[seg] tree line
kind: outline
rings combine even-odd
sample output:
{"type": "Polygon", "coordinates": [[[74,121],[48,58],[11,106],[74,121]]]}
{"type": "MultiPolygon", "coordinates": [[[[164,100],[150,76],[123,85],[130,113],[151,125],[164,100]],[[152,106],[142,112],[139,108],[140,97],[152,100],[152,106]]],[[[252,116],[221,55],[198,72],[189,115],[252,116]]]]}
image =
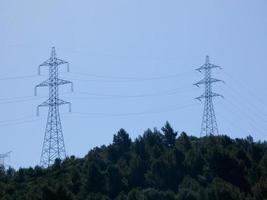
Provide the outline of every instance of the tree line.
{"type": "Polygon", "coordinates": [[[7,200],[262,200],[267,199],[267,142],[255,142],[251,136],[243,139],[232,139],[226,135],[217,136],[197,137],[189,136],[183,132],[178,135],[167,122],[161,130],[155,129],[149,129],[133,141],[123,128],[114,135],[112,144],[93,148],[84,158],[68,157],[64,160],[56,160],[52,166],[45,168],[39,166],[15,170],[11,168],[6,169],[0,168],[0,200],[7,200]]]}

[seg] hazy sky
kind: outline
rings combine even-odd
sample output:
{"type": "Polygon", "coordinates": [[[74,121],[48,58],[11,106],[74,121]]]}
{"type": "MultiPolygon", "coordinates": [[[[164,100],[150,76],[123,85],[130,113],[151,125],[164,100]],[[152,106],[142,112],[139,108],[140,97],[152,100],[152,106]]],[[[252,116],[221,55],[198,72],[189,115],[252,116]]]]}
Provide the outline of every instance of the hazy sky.
{"type": "Polygon", "coordinates": [[[73,113],[67,114],[67,107],[61,107],[63,131],[68,155],[84,156],[92,147],[112,142],[113,135],[121,128],[125,128],[134,139],[148,128],[161,128],[167,120],[178,132],[185,131],[191,135],[199,136],[203,108],[203,104],[193,99],[203,93],[203,88],[195,88],[192,84],[202,79],[203,75],[194,70],[205,62],[205,55],[210,55],[211,62],[223,67],[223,70],[215,69],[212,76],[224,80],[226,84],[218,83],[214,85],[214,91],[224,95],[224,99],[218,98],[214,100],[216,114],[220,133],[229,135],[234,138],[251,135],[257,140],[267,140],[267,93],[266,89],[267,79],[267,0],[108,0],[44,0],[0,0],[0,65],[1,69],[0,80],[1,95],[0,100],[0,132],[0,153],[12,150],[11,159],[8,163],[14,167],[34,165],[39,164],[48,108],[42,108],[40,118],[36,117],[36,106],[46,99],[48,88],[40,89],[38,97],[34,97],[34,86],[47,78],[47,70],[43,69],[41,77],[37,76],[37,66],[50,57],[51,46],[56,47],[58,57],[70,62],[71,73],[65,73],[65,67],[61,71],[61,77],[73,81],[75,91],[72,95],[66,85],[61,88],[61,98],[72,102],[73,113]]]}

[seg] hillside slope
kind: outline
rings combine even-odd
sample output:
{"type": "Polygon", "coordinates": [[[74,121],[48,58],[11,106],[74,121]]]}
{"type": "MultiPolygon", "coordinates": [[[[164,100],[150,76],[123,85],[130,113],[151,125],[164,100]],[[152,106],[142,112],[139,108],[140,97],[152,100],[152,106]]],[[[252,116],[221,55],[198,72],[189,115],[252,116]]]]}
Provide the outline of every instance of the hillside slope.
{"type": "Polygon", "coordinates": [[[43,169],[39,167],[15,170],[11,169],[0,169],[0,200],[7,200],[109,200],[113,199],[118,200],[241,200],[260,200],[267,199],[267,144],[253,141],[252,136],[245,139],[232,139],[226,136],[213,136],[200,138],[190,137],[183,133],[178,136],[167,122],[161,131],[148,129],[143,135],[132,141],[126,131],[122,129],[115,135],[111,145],[93,148],[84,158],[76,158],[72,156],[62,161],[56,160],[55,164],[47,169],[43,169]]]}

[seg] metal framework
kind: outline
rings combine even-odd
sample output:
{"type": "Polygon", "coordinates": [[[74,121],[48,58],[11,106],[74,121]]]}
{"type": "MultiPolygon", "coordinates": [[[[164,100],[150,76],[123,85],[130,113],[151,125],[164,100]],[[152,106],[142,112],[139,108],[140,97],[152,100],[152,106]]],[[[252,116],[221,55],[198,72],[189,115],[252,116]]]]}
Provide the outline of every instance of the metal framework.
{"type": "Polygon", "coordinates": [[[5,160],[6,158],[10,158],[11,151],[3,154],[0,154],[0,167],[5,167],[5,160]]]}
{"type": "Polygon", "coordinates": [[[63,159],[66,157],[66,153],[61,123],[60,119],[59,106],[65,104],[69,104],[69,110],[71,113],[71,103],[59,99],[59,85],[71,84],[71,89],[73,92],[73,82],[69,81],[58,78],[58,66],[65,64],[67,65],[67,69],[69,72],[69,63],[63,60],[57,58],[56,55],[55,47],[52,47],[51,56],[49,59],[41,64],[38,69],[38,73],[40,76],[40,71],[41,67],[45,66],[49,67],[49,78],[36,86],[35,89],[35,95],[37,95],[37,88],[42,87],[49,87],[49,99],[37,106],[37,115],[39,115],[39,108],[48,106],[49,108],[45,133],[40,162],[40,166],[47,167],[54,163],[55,159],[60,158],[58,159],[63,159]]]}
{"type": "Polygon", "coordinates": [[[202,136],[207,135],[205,136],[214,135],[218,135],[218,129],[214,108],[213,101],[213,97],[219,97],[217,96],[223,97],[222,95],[212,92],[212,83],[217,82],[222,82],[224,81],[218,79],[212,78],[211,74],[211,70],[214,68],[220,68],[221,70],[221,67],[210,63],[209,60],[209,56],[206,56],[206,60],[204,65],[197,69],[196,70],[200,72],[204,72],[205,76],[204,79],[203,79],[195,84],[198,88],[201,84],[205,86],[205,93],[195,99],[202,101],[200,100],[205,99],[204,104],[204,109],[202,121],[201,130],[200,135],[202,136]]]}

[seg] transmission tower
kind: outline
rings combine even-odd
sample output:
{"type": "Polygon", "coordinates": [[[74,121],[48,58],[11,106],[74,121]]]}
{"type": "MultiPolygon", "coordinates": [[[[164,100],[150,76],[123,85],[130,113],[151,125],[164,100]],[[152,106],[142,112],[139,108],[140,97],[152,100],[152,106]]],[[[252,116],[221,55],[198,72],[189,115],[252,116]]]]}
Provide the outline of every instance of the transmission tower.
{"type": "Polygon", "coordinates": [[[221,80],[217,79],[211,77],[211,70],[214,68],[222,68],[218,66],[210,63],[209,60],[209,56],[206,56],[206,60],[204,65],[197,69],[196,70],[200,72],[204,72],[205,76],[204,79],[203,79],[195,84],[193,84],[199,87],[202,83],[205,87],[205,93],[195,99],[202,101],[200,100],[205,99],[204,102],[204,109],[201,128],[201,132],[200,134],[201,136],[206,135],[206,136],[213,135],[218,135],[218,129],[214,108],[213,101],[213,97],[219,97],[217,96],[223,97],[222,95],[212,92],[212,83],[217,82],[222,82],[221,80]]]}
{"type": "Polygon", "coordinates": [[[6,158],[10,158],[10,156],[11,152],[6,152],[8,153],[0,154],[0,167],[5,167],[5,160],[6,158]]]}
{"type": "Polygon", "coordinates": [[[64,141],[61,122],[60,119],[59,106],[65,104],[69,104],[69,110],[71,113],[71,103],[59,99],[59,85],[71,84],[71,89],[73,92],[73,82],[69,81],[58,78],[58,66],[65,64],[67,65],[67,69],[69,72],[69,63],[57,58],[56,55],[55,47],[52,47],[51,56],[49,59],[41,64],[38,69],[38,73],[40,76],[40,71],[41,67],[45,66],[49,67],[49,78],[45,81],[39,84],[35,88],[35,95],[37,95],[37,87],[49,87],[49,99],[37,106],[37,115],[39,115],[39,108],[42,107],[48,106],[49,108],[45,133],[40,162],[40,166],[47,167],[54,163],[55,158],[64,159],[66,156],[66,154],[64,141]]]}

